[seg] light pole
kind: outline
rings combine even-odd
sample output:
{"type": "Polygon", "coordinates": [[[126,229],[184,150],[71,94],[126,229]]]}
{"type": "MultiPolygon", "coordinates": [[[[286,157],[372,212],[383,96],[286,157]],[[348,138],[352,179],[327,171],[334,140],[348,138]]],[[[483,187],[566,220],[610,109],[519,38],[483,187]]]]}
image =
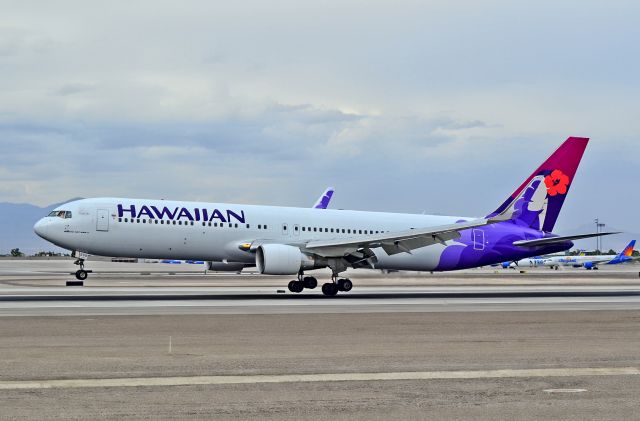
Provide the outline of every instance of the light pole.
{"type": "MultiPolygon", "coordinates": [[[[602,237],[599,237],[600,245],[600,249],[599,249],[602,254],[603,252],[603,241],[602,237]]],[[[605,225],[606,224],[602,223],[600,225],[599,223],[599,228],[601,228],[601,231],[598,232],[604,232],[604,229],[605,225]]]]}
{"type": "MultiPolygon", "coordinates": [[[[599,218],[595,218],[596,232],[597,233],[601,233],[600,228],[602,228],[604,233],[604,230],[605,224],[599,222],[599,218]]],[[[601,237],[597,235],[596,240],[596,250],[601,252],[602,242],[601,237]]]]}

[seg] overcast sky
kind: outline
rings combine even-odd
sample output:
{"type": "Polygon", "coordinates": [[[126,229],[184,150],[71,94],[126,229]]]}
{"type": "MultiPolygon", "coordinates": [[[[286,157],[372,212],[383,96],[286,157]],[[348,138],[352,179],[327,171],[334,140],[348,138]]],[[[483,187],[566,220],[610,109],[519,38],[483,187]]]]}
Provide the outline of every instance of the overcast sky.
{"type": "Polygon", "coordinates": [[[492,212],[568,135],[587,136],[592,140],[559,222],[565,229],[590,224],[597,215],[610,226],[640,233],[638,181],[640,158],[640,55],[640,4],[636,1],[327,1],[137,1],[117,2],[0,0],[0,201],[45,205],[80,196],[124,196],[303,206],[310,206],[328,184],[337,188],[332,207],[479,216],[492,212]]]}

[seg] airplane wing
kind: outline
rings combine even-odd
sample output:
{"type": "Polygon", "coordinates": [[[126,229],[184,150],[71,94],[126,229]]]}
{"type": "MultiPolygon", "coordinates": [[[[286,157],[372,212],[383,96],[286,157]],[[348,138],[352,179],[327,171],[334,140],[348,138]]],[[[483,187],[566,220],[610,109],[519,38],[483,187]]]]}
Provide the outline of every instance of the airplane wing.
{"type": "Polygon", "coordinates": [[[526,240],[514,241],[513,245],[521,247],[534,247],[557,243],[573,240],[577,240],[602,236],[610,235],[619,234],[619,232],[604,232],[602,233],[595,233],[566,236],[549,237],[531,240],[526,240]]]}
{"type": "Polygon", "coordinates": [[[498,220],[482,218],[454,224],[378,234],[356,239],[344,239],[313,241],[307,242],[303,249],[323,257],[342,257],[366,249],[383,248],[387,254],[391,255],[404,252],[409,253],[415,249],[438,243],[442,244],[448,240],[456,239],[461,236],[460,231],[499,222],[498,220]]]}

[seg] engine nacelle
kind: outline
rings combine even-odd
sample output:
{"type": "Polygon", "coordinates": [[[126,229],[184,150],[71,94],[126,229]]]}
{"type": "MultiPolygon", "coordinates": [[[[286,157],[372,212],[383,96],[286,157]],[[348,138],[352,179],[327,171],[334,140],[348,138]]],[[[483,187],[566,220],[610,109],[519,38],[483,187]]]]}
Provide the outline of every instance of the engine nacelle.
{"type": "Polygon", "coordinates": [[[594,268],[596,266],[592,263],[594,262],[585,262],[583,265],[585,269],[590,270],[594,268]]]}
{"type": "Polygon", "coordinates": [[[301,252],[299,248],[293,246],[281,244],[265,244],[258,247],[256,254],[256,265],[258,270],[261,274],[278,275],[291,275],[298,274],[301,269],[312,269],[316,266],[314,258],[301,252]]]}
{"type": "Polygon", "coordinates": [[[207,268],[209,271],[240,272],[246,265],[240,262],[234,262],[212,261],[208,261],[207,264],[207,268]]]}

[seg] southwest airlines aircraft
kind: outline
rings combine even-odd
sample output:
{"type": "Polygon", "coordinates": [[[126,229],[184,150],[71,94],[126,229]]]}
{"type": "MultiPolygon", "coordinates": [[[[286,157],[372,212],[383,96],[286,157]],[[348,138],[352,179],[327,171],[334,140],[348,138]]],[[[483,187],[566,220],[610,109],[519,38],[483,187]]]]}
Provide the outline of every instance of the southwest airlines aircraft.
{"type": "Polygon", "coordinates": [[[477,267],[569,250],[573,245],[572,240],[605,235],[610,233],[586,234],[562,237],[551,234],[587,144],[588,138],[570,137],[493,212],[483,218],[389,213],[231,204],[118,198],[83,199],[64,204],[36,223],[34,229],[39,236],[59,246],[73,251],[80,269],[75,273],[79,280],[86,279],[88,272],[83,268],[86,254],[120,257],[216,261],[256,267],[261,274],[298,276],[287,285],[292,293],[315,288],[319,282],[313,276],[303,276],[307,270],[328,268],[332,271],[331,282],[323,283],[322,292],[329,296],[352,289],[352,281],[338,276],[349,268],[366,268],[421,271],[447,271],[477,267]]]}

